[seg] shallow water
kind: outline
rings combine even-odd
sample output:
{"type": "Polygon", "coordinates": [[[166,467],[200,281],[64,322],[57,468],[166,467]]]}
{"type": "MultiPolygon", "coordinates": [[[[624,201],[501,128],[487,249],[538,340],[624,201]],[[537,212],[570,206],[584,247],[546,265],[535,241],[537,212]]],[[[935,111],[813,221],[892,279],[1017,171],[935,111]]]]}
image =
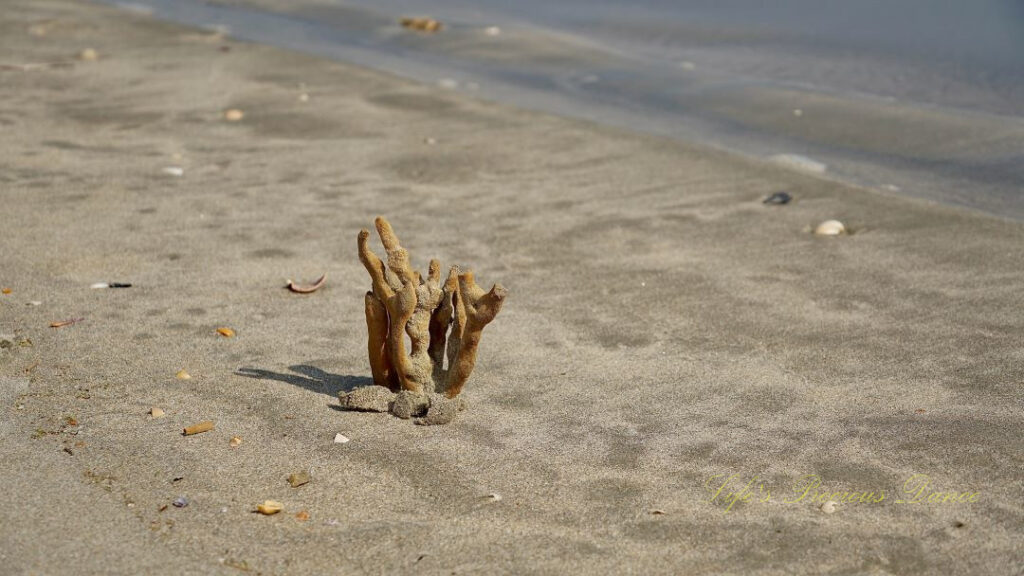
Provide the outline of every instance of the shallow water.
{"type": "Polygon", "coordinates": [[[927,0],[777,0],[769,3],[750,0],[581,0],[502,2],[498,0],[357,0],[350,2],[306,0],[235,0],[227,3],[192,0],[135,0],[132,5],[162,18],[195,25],[225,27],[239,39],[286,47],[375,68],[501,102],[706,144],[891,193],[901,193],[969,207],[1024,220],[1024,5],[1016,0],[979,0],[968,3],[927,0]],[[447,23],[443,33],[428,35],[406,32],[396,24],[402,15],[431,15],[447,23]]]}

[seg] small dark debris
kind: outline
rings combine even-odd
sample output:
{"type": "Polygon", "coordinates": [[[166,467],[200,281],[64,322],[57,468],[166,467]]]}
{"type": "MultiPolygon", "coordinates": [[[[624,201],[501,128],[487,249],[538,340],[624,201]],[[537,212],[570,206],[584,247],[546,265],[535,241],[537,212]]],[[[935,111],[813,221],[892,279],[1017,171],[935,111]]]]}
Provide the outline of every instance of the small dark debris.
{"type": "Polygon", "coordinates": [[[72,449],[68,447],[66,447],[62,450],[66,453],[73,456],[74,454],[72,449]]]}
{"type": "Polygon", "coordinates": [[[763,204],[776,205],[784,205],[788,203],[792,200],[792,196],[786,192],[777,192],[763,200],[763,204]]]}
{"type": "Polygon", "coordinates": [[[111,282],[109,283],[108,284],[109,288],[128,288],[132,287],[132,283],[125,283],[111,282]]]}

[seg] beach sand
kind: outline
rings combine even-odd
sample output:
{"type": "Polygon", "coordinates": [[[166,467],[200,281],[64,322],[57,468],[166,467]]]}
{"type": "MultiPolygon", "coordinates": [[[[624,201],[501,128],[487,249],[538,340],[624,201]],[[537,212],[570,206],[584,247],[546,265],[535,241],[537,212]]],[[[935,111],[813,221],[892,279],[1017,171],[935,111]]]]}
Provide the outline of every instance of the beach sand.
{"type": "Polygon", "coordinates": [[[0,15],[0,283],[0,334],[11,344],[0,351],[0,561],[6,574],[177,574],[600,573],[1013,574],[1024,562],[1021,384],[1024,378],[1024,224],[863,190],[701,148],[479,102],[442,89],[70,0],[5,0],[0,15]],[[370,281],[356,257],[356,234],[379,214],[389,218],[420,271],[432,257],[474,269],[481,286],[500,281],[510,292],[502,312],[484,332],[476,370],[464,393],[469,408],[450,425],[425,427],[384,414],[340,411],[337,393],[370,384],[362,301],[370,281]],[[792,490],[807,474],[820,477],[822,492],[885,492],[882,502],[840,504],[830,515],[792,490]],[[903,486],[915,473],[929,476],[930,490],[975,494],[973,503],[909,503],[903,486]],[[835,217],[855,233],[826,239],[809,233],[817,223],[835,217]],[[289,293],[286,280],[310,281],[327,272],[327,286],[311,295],[289,293]],[[788,206],[765,206],[761,199],[780,190],[795,196],[788,206]],[[750,481],[754,496],[729,507],[726,497],[750,481]],[[285,506],[273,517],[252,512],[268,498],[285,506]],[[215,429],[186,438],[181,429],[207,419],[215,429]],[[304,470],[312,482],[293,489],[286,478],[304,470]],[[129,289],[89,289],[103,281],[133,283],[129,289]],[[237,123],[224,120],[229,108],[245,112],[237,123]],[[78,58],[89,47],[99,59],[78,58]]]}

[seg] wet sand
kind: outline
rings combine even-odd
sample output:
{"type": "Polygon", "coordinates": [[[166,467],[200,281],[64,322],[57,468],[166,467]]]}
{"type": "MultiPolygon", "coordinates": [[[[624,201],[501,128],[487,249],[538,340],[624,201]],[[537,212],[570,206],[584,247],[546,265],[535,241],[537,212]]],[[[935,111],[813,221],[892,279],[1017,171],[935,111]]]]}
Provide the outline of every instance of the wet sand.
{"type": "Polygon", "coordinates": [[[66,0],[6,0],[0,17],[0,202],[0,335],[12,335],[0,353],[0,479],[8,496],[0,511],[0,560],[11,574],[118,573],[562,573],[568,570],[608,573],[1008,574],[1022,565],[1021,382],[1024,377],[1024,224],[855,188],[693,146],[494,105],[354,67],[222,38],[98,6],[66,0]],[[341,412],[336,393],[370,383],[362,302],[370,281],[355,255],[356,233],[381,213],[389,218],[421,271],[431,257],[472,267],[482,285],[500,281],[511,292],[499,317],[484,333],[476,370],[464,394],[470,407],[448,426],[424,427],[383,414],[341,412]],[[882,502],[840,504],[831,515],[791,491],[807,474],[820,477],[823,492],[885,492],[882,502]],[[904,483],[916,473],[929,476],[932,490],[975,494],[973,503],[905,503],[904,483]],[[831,217],[844,221],[855,233],[835,238],[814,237],[810,227],[831,217]],[[286,280],[313,280],[325,271],[328,285],[310,296],[287,292],[286,280]],[[754,496],[730,507],[726,497],[754,478],[754,496]],[[283,503],[284,511],[268,518],[252,511],[267,498],[283,503]],[[764,196],[786,190],[796,199],[786,206],[764,206],[764,196]],[[183,438],[183,426],[214,420],[213,431],[183,438]],[[293,489],[286,478],[305,469],[313,481],[293,489]],[[739,475],[714,500],[716,475],[739,475]],[[130,289],[89,289],[99,281],[132,282],[130,289]],[[224,121],[224,110],[244,110],[241,122],[224,121]],[[25,63],[68,63],[21,71],[25,63]],[[83,321],[56,329],[49,323],[73,318],[83,321]],[[77,59],[90,46],[99,60],[77,59]]]}

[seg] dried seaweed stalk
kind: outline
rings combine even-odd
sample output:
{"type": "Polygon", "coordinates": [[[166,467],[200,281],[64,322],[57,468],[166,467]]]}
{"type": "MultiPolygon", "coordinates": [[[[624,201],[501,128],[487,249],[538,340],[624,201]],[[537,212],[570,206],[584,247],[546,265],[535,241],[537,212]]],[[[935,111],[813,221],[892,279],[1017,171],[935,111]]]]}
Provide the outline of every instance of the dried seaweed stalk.
{"type": "Polygon", "coordinates": [[[475,283],[472,271],[460,274],[458,266],[452,266],[442,287],[439,260],[430,260],[426,280],[411,268],[408,255],[387,220],[378,216],[375,225],[388,257],[386,266],[368,247],[369,230],[361,230],[358,237],[359,257],[371,278],[372,290],[365,295],[365,309],[368,332],[368,351],[374,383],[392,390],[408,390],[422,393],[439,392],[453,398],[460,393],[473,370],[482,330],[497,315],[508,292],[498,284],[486,293],[475,283]],[[412,348],[407,353],[404,339],[407,334],[412,348]]]}

